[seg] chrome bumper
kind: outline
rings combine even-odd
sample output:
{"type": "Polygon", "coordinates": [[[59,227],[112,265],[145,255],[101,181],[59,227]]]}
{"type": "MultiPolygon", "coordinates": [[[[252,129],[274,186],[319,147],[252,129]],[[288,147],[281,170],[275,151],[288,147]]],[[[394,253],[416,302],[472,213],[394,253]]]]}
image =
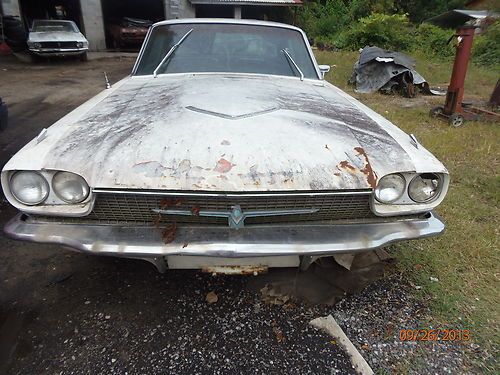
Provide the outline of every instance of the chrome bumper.
{"type": "Polygon", "coordinates": [[[176,255],[191,255],[233,258],[263,256],[307,255],[322,256],[375,249],[396,242],[438,235],[444,231],[445,225],[435,213],[431,212],[424,217],[410,219],[367,223],[330,224],[272,225],[247,227],[237,230],[226,227],[205,226],[201,227],[178,227],[173,242],[167,244],[163,243],[161,230],[151,226],[104,225],[43,222],[35,222],[28,220],[26,215],[20,214],[7,223],[4,229],[8,236],[17,240],[64,245],[83,252],[95,254],[143,258],[176,255]]]}
{"type": "Polygon", "coordinates": [[[41,48],[37,49],[31,48],[29,50],[30,52],[40,56],[62,56],[77,55],[82,54],[88,51],[88,48],[73,48],[69,49],[59,48],[41,48]]]}

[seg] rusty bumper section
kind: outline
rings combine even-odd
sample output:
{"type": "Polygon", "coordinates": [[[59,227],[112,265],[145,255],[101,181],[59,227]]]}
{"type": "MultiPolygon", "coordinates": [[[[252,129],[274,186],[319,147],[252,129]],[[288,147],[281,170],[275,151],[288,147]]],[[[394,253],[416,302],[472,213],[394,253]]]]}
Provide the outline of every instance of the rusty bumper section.
{"type": "Polygon", "coordinates": [[[21,213],[8,222],[4,229],[7,235],[14,239],[34,242],[59,244],[87,253],[128,257],[153,257],[175,255],[189,255],[235,258],[262,256],[311,255],[321,256],[375,249],[395,242],[437,235],[444,231],[445,225],[435,213],[431,212],[425,216],[413,219],[366,223],[332,224],[328,223],[252,226],[237,230],[226,227],[204,226],[178,228],[174,240],[166,245],[163,241],[161,233],[157,228],[150,226],[70,224],[47,222],[34,222],[21,213]]]}

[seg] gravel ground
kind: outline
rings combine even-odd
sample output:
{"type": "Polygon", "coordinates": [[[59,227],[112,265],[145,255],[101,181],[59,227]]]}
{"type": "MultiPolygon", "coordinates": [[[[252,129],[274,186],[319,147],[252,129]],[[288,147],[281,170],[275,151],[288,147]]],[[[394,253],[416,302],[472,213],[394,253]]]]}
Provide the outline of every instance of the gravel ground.
{"type": "Polygon", "coordinates": [[[465,352],[473,356],[480,355],[478,346],[468,341],[400,341],[399,336],[400,329],[462,329],[456,326],[450,327],[432,324],[432,318],[430,312],[415,296],[414,288],[399,274],[393,274],[370,285],[361,292],[343,299],[335,307],[332,314],[354,344],[373,369],[381,373],[440,374],[462,374],[481,373],[469,366],[465,359],[465,352]],[[425,324],[421,322],[431,322],[425,324]]]}
{"type": "Polygon", "coordinates": [[[137,265],[135,261],[106,259],[107,266],[95,269],[90,275],[79,272],[56,285],[50,283],[47,288],[58,287],[57,296],[50,293],[38,310],[22,311],[21,316],[31,316],[17,340],[20,344],[15,354],[16,359],[9,371],[14,374],[27,373],[54,373],[77,374],[81,373],[154,374],[164,373],[179,374],[354,374],[348,357],[338,345],[332,343],[332,338],[310,326],[308,321],[322,314],[321,308],[302,304],[269,305],[261,302],[260,295],[249,291],[245,286],[249,277],[219,277],[187,271],[174,271],[160,276],[146,264],[137,265]],[[215,292],[218,298],[216,303],[208,303],[205,298],[209,292],[215,292]],[[96,278],[103,281],[97,294],[93,282],[96,278]]]}

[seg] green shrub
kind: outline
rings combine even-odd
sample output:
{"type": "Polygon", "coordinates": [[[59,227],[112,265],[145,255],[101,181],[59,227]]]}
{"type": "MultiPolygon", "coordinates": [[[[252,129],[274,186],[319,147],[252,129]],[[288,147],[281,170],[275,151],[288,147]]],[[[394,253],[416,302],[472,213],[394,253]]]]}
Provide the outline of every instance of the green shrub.
{"type": "Polygon", "coordinates": [[[452,43],[447,44],[450,37],[456,32],[450,29],[443,29],[428,23],[424,23],[419,25],[415,32],[415,36],[413,49],[418,49],[427,54],[440,57],[450,57],[455,55],[455,49],[452,43]]]}
{"type": "Polygon", "coordinates": [[[324,4],[313,2],[306,3],[306,5],[298,10],[298,22],[300,27],[304,29],[310,38],[314,38],[318,36],[330,36],[336,34],[348,24],[350,20],[349,10],[345,3],[341,0],[327,0],[324,4]]]}
{"type": "Polygon", "coordinates": [[[389,15],[377,13],[372,13],[370,16],[362,18],[339,36],[338,40],[342,45],[338,47],[355,50],[367,46],[377,46],[381,48],[389,49],[398,51],[405,50],[409,50],[413,43],[412,29],[410,27],[407,16],[399,14],[389,15]]]}
{"type": "Polygon", "coordinates": [[[500,65],[500,21],[497,22],[489,26],[485,33],[482,35],[476,36],[474,40],[473,51],[473,61],[481,65],[488,66],[500,65]]]}

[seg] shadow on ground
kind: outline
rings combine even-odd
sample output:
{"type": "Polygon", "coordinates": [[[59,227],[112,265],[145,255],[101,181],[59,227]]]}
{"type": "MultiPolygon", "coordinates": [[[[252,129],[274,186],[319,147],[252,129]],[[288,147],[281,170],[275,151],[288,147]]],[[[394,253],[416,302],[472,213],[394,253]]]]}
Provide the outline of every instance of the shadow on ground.
{"type": "MultiPolygon", "coordinates": [[[[0,350],[4,373],[80,373],[84,372],[99,373],[172,373],[181,374],[214,373],[228,374],[241,373],[291,373],[325,373],[339,371],[344,374],[353,372],[347,355],[326,335],[308,325],[310,320],[328,313],[327,305],[310,303],[316,298],[330,303],[344,294],[341,285],[346,279],[337,275],[332,268],[312,267],[309,272],[300,273],[295,269],[274,270],[262,276],[214,276],[193,271],[171,271],[160,275],[150,264],[141,261],[88,256],[42,245],[25,244],[24,249],[38,256],[22,258],[22,253],[2,263],[2,288],[0,294],[0,350]],[[208,303],[205,296],[213,291],[219,299],[214,303],[208,303]],[[269,301],[269,294],[260,292],[263,287],[274,291],[274,299],[269,301]],[[336,286],[332,285],[339,277],[342,281],[336,286]]],[[[19,245],[4,238],[2,242],[8,247],[19,245]]],[[[378,271],[370,274],[374,277],[381,276],[378,271]]]]}

